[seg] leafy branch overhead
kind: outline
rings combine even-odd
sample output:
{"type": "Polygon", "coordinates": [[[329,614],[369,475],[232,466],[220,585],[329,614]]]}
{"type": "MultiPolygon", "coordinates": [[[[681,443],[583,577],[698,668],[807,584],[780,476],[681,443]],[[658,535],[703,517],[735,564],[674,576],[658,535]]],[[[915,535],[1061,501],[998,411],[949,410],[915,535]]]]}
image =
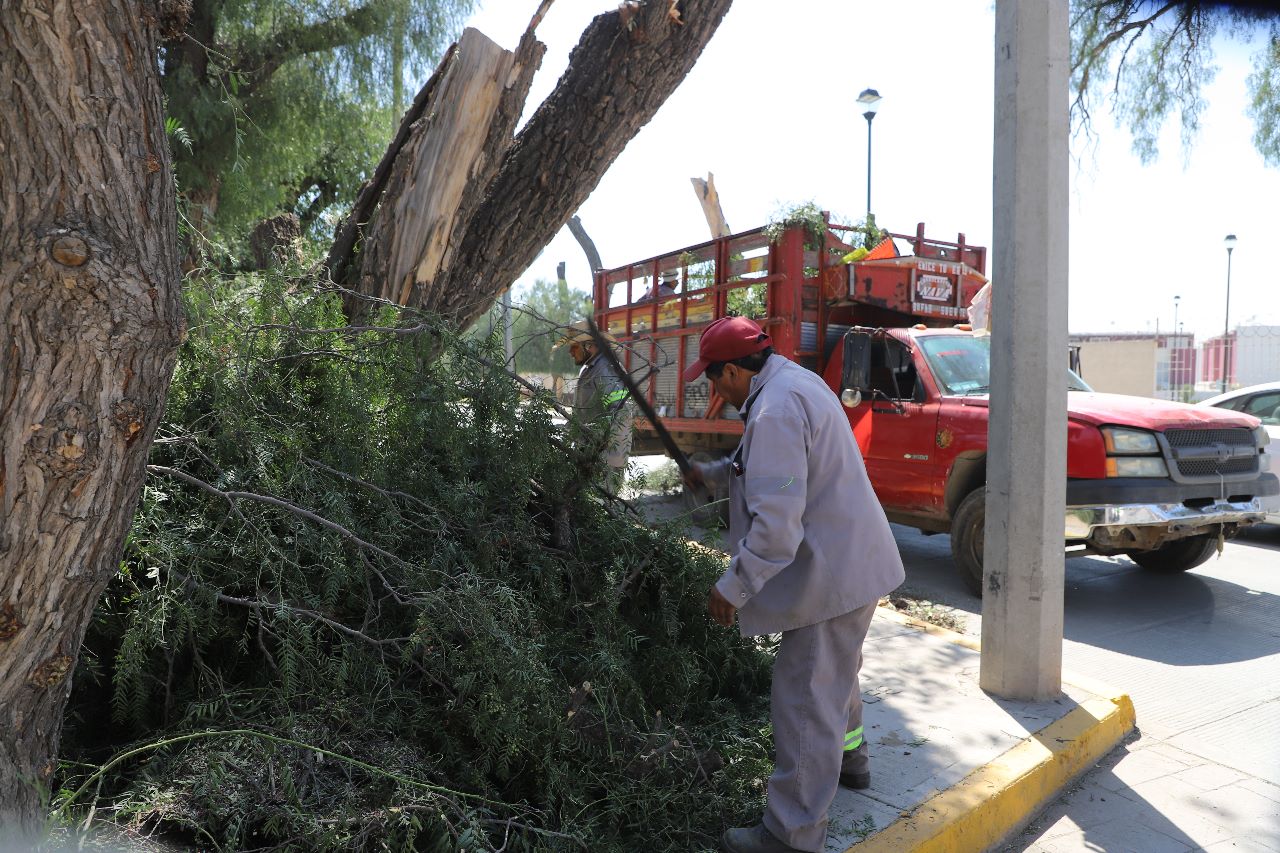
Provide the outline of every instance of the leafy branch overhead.
{"type": "Polygon", "coordinates": [[[1253,143],[1269,165],[1280,167],[1280,11],[1271,3],[1184,2],[1155,3],[1148,0],[1073,0],[1071,16],[1072,52],[1072,114],[1076,132],[1092,137],[1092,116],[1097,100],[1108,99],[1117,122],[1132,133],[1134,151],[1145,163],[1157,158],[1159,137],[1164,124],[1176,116],[1184,149],[1193,143],[1206,105],[1202,93],[1217,73],[1212,46],[1215,37],[1250,43],[1263,34],[1263,47],[1253,55],[1253,71],[1246,83],[1250,97],[1249,113],[1255,124],[1253,143]]]}

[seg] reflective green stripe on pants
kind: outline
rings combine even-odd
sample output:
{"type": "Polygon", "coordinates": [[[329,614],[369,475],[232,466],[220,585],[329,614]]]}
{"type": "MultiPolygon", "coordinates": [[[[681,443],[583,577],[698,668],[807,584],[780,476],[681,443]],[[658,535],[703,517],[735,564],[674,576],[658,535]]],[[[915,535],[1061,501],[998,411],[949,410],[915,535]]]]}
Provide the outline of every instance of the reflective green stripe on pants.
{"type": "Polygon", "coordinates": [[[858,728],[846,733],[844,745],[844,751],[849,751],[857,749],[863,742],[863,727],[859,726],[858,728]]]}

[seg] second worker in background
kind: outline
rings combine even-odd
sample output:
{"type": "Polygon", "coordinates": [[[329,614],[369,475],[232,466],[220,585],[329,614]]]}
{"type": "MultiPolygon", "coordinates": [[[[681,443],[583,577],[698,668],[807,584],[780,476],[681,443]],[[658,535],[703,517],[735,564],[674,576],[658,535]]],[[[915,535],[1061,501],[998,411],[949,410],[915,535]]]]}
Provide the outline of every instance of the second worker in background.
{"type": "Polygon", "coordinates": [[[633,437],[634,412],[628,401],[628,391],[623,381],[606,358],[599,351],[584,321],[569,328],[556,345],[567,345],[572,359],[580,368],[574,392],[573,406],[575,415],[586,425],[602,431],[595,439],[603,442],[602,457],[609,469],[607,486],[615,495],[620,493],[625,481],[626,470],[633,437]]]}

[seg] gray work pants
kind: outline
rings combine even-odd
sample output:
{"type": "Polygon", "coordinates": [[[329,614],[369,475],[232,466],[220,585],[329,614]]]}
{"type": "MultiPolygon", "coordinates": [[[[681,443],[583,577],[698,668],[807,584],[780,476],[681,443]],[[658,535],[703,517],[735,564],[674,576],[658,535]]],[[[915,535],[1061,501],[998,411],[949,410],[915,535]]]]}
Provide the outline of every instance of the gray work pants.
{"type": "Polygon", "coordinates": [[[862,662],[862,646],[875,612],[874,603],[834,618],[782,634],[773,672],[771,710],[777,764],[768,781],[767,800],[764,823],[771,833],[789,846],[805,851],[821,851],[825,843],[829,809],[837,791],[840,772],[867,772],[867,748],[862,733],[862,702],[857,679],[862,662]]]}

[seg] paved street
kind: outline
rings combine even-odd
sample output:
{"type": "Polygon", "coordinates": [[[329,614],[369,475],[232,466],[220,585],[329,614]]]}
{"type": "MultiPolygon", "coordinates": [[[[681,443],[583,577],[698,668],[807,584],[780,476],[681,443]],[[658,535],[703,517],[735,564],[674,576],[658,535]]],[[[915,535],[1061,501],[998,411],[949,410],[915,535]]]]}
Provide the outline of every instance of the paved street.
{"type": "MultiPolygon", "coordinates": [[[[1129,693],[1137,710],[1139,733],[1049,808],[1008,851],[1176,851],[1199,850],[1280,851],[1280,526],[1256,528],[1227,546],[1221,557],[1190,573],[1167,577],[1142,571],[1125,559],[1081,558],[1067,561],[1064,666],[1066,672],[1096,678],[1129,693]]],[[[908,569],[907,588],[914,594],[967,611],[967,632],[980,634],[979,602],[965,591],[951,564],[947,537],[927,537],[906,528],[894,528],[908,569]]]]}

